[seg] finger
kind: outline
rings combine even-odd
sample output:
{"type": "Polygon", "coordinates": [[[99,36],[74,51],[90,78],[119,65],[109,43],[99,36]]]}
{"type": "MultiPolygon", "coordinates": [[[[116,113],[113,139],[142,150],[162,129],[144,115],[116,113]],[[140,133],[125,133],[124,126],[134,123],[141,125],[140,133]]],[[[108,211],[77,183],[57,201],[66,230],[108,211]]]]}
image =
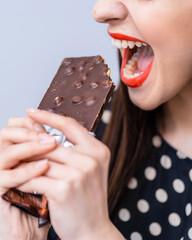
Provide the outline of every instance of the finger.
{"type": "Polygon", "coordinates": [[[8,147],[3,151],[0,154],[0,169],[7,169],[11,168],[16,165],[21,161],[30,158],[36,157],[37,155],[41,155],[46,153],[54,149],[57,145],[54,137],[52,137],[47,134],[41,134],[44,136],[40,136],[40,137],[39,141],[36,141],[12,145],[8,147]]]}
{"type": "Polygon", "coordinates": [[[25,128],[41,132],[45,132],[45,129],[43,125],[38,123],[32,119],[28,117],[12,117],[14,118],[10,118],[8,122],[8,126],[14,127],[18,127],[25,128]]]}
{"type": "Polygon", "coordinates": [[[44,176],[39,176],[41,177],[34,178],[26,182],[18,187],[19,190],[25,192],[32,192],[35,190],[39,194],[44,194],[48,199],[49,201],[49,197],[55,193],[54,189],[56,188],[59,181],[55,179],[48,178],[44,176]]]}
{"type": "Polygon", "coordinates": [[[87,172],[88,170],[97,168],[99,166],[98,162],[94,159],[88,156],[78,152],[71,148],[66,148],[62,146],[58,146],[55,150],[48,153],[44,155],[44,158],[46,158],[55,162],[68,165],[70,167],[76,168],[82,172],[87,172]]]}
{"type": "Polygon", "coordinates": [[[13,188],[25,183],[31,179],[39,176],[47,171],[49,167],[49,163],[48,160],[40,160],[42,161],[28,163],[26,164],[22,164],[17,168],[16,169],[0,171],[0,196],[2,196],[9,188],[13,188]]]}
{"type": "Polygon", "coordinates": [[[80,171],[74,168],[70,167],[67,165],[60,164],[50,161],[49,162],[49,166],[50,166],[48,171],[45,173],[45,177],[46,176],[50,178],[59,179],[65,179],[74,178],[78,176],[79,176],[80,172],[80,171]]]}
{"type": "Polygon", "coordinates": [[[34,109],[28,109],[27,112],[29,116],[30,117],[34,120],[41,123],[41,124],[45,124],[52,127],[62,131],[69,141],[70,141],[74,144],[84,144],[88,143],[90,138],[92,137],[84,127],[80,125],[77,121],[69,117],[60,116],[59,114],[52,113],[44,110],[34,109]]]}
{"type": "Polygon", "coordinates": [[[101,163],[106,160],[110,160],[110,151],[108,147],[100,141],[95,138],[96,137],[91,137],[87,143],[85,144],[77,145],[75,146],[75,150],[91,157],[96,159],[97,161],[101,163]]]}
{"type": "Polygon", "coordinates": [[[19,143],[31,141],[37,141],[39,138],[39,132],[32,130],[24,128],[8,126],[6,126],[0,130],[0,142],[3,143],[8,142],[15,143],[19,143]]]}
{"type": "Polygon", "coordinates": [[[102,163],[103,160],[107,160],[107,162],[110,158],[110,152],[108,148],[94,137],[88,133],[88,131],[78,123],[78,122],[71,118],[58,115],[58,114],[51,113],[47,111],[31,109],[27,111],[30,117],[34,118],[35,120],[40,122],[58,129],[63,132],[66,136],[68,140],[75,144],[76,150],[77,150],[83,154],[88,155],[91,157],[95,158],[102,163]]]}

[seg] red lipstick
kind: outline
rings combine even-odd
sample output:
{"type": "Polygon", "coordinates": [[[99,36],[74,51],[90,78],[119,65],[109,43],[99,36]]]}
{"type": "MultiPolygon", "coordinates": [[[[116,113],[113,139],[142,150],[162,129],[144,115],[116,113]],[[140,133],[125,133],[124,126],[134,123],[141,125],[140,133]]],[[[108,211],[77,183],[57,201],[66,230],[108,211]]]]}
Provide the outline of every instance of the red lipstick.
{"type": "Polygon", "coordinates": [[[130,87],[134,88],[142,86],[142,85],[147,78],[151,70],[153,63],[153,59],[151,62],[145,70],[140,76],[132,78],[126,78],[124,75],[124,70],[127,60],[128,51],[125,50],[124,53],[123,59],[121,67],[121,79],[125,84],[126,85],[130,87]]]}
{"type": "Polygon", "coordinates": [[[113,38],[121,40],[133,41],[137,42],[136,41],[144,43],[148,44],[146,42],[142,41],[139,39],[129,36],[119,33],[110,33],[108,30],[108,34],[113,38]]]}
{"type": "MultiPolygon", "coordinates": [[[[140,75],[135,77],[133,77],[134,73],[133,69],[133,74],[129,75],[127,75],[123,72],[125,72],[126,65],[130,59],[134,52],[135,51],[139,50],[134,48],[134,50],[131,49],[130,50],[128,46],[124,51],[122,63],[121,68],[121,78],[124,83],[129,87],[135,88],[138,87],[142,86],[143,82],[144,83],[148,76],[152,68],[154,59],[153,53],[151,56],[150,62],[147,64],[146,65],[146,69],[141,71],[139,67],[141,65],[137,65],[137,69],[138,73],[140,73],[140,75]]],[[[144,52],[144,48],[146,52],[150,48],[152,52],[152,49],[147,43],[139,39],[132,37],[119,33],[111,33],[108,31],[109,34],[112,38],[120,40],[124,40],[138,42],[145,43],[146,45],[147,46],[142,46],[138,53],[141,55],[137,57],[142,61],[146,63],[146,57],[144,54],[141,54],[141,51],[144,52]]]]}

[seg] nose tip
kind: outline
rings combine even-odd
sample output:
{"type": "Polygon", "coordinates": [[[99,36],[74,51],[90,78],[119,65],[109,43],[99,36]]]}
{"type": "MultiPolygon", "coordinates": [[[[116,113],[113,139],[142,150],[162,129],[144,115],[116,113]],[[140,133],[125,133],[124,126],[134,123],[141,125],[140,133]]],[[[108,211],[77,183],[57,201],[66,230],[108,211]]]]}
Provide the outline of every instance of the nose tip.
{"type": "Polygon", "coordinates": [[[104,23],[106,20],[103,13],[104,13],[104,10],[105,9],[101,8],[99,0],[95,5],[92,12],[92,15],[95,21],[102,23],[104,23]]]}
{"type": "Polygon", "coordinates": [[[127,8],[121,3],[116,1],[104,0],[99,0],[95,5],[92,12],[92,15],[95,20],[96,21],[102,23],[109,23],[113,21],[113,22],[119,20],[125,19],[128,13],[127,8]]]}

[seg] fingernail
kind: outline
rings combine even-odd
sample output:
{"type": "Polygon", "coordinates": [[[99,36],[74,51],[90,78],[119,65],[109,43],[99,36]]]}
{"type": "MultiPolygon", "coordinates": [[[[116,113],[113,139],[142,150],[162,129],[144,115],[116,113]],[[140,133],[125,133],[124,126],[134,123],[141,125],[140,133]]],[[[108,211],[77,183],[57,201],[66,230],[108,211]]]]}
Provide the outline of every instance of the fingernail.
{"type": "Polygon", "coordinates": [[[35,129],[33,130],[40,131],[45,131],[45,128],[40,124],[36,123],[37,124],[34,124],[33,128],[35,129]]]}
{"type": "Polygon", "coordinates": [[[39,135],[40,143],[43,144],[50,144],[55,142],[56,141],[55,138],[45,133],[40,133],[39,135]]]}
{"type": "Polygon", "coordinates": [[[28,111],[26,112],[35,113],[40,112],[40,110],[38,109],[30,108],[26,110],[28,111]]]}
{"type": "Polygon", "coordinates": [[[38,161],[38,163],[36,163],[34,167],[37,169],[43,168],[48,164],[48,160],[46,159],[44,160],[38,161]]]}

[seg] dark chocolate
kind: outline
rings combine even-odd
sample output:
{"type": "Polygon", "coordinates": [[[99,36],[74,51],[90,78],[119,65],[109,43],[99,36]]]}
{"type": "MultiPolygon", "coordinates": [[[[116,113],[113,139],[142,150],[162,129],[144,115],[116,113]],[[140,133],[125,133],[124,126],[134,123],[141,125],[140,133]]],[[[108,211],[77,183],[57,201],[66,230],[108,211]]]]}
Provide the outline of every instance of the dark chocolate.
{"type": "Polygon", "coordinates": [[[19,207],[19,208],[35,217],[40,217],[43,219],[47,219],[49,215],[48,210],[48,205],[47,201],[45,197],[39,194],[27,193],[22,192],[16,189],[9,189],[7,193],[3,195],[3,199],[10,202],[10,200],[13,206],[19,207]]]}
{"type": "MultiPolygon", "coordinates": [[[[58,71],[43,98],[38,109],[42,109],[65,116],[71,117],[75,119],[86,128],[90,131],[94,132],[95,131],[101,117],[104,109],[107,103],[110,98],[115,87],[109,76],[109,71],[108,67],[101,56],[95,56],[91,57],[69,58],[64,59],[58,71]]],[[[39,218],[39,227],[43,226],[49,223],[49,217],[48,204],[46,198],[43,196],[30,193],[25,193],[21,192],[16,189],[10,189],[7,193],[3,195],[3,199],[10,202],[15,206],[32,215],[39,218]]]]}
{"type": "Polygon", "coordinates": [[[84,127],[91,131],[95,131],[100,118],[105,107],[115,87],[110,78],[108,72],[109,68],[104,62],[102,56],[95,56],[91,57],[69,58],[64,59],[56,75],[41,102],[38,108],[42,109],[57,113],[63,113],[66,115],[75,119],[79,122],[84,122],[84,127]],[[63,82],[66,84],[63,87],[63,82]]]}

